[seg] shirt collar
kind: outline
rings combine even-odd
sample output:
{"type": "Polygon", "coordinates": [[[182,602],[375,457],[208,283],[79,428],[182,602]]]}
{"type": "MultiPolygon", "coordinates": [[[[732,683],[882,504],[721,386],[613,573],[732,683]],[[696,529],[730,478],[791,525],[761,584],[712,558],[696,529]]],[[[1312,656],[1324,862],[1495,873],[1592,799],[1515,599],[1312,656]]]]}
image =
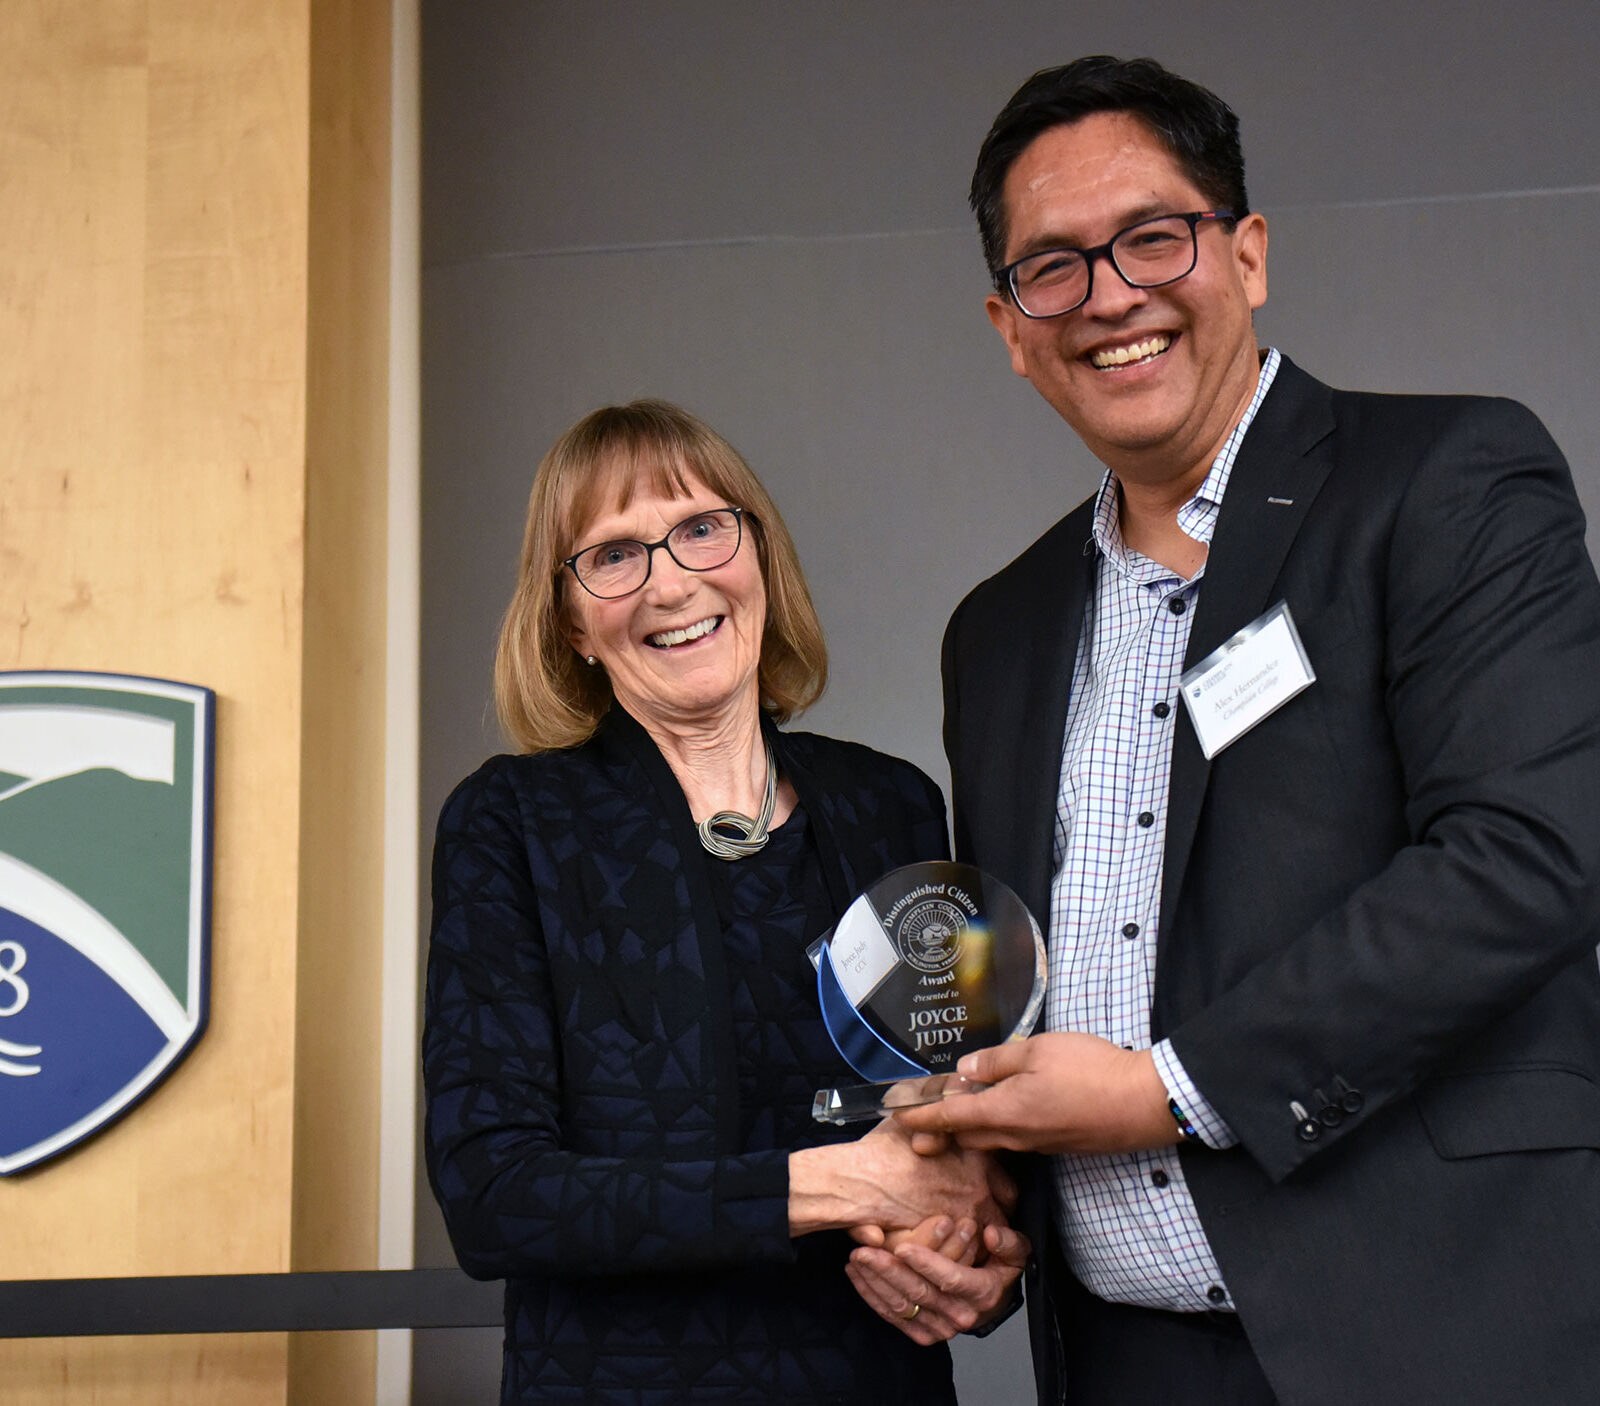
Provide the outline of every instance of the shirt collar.
{"type": "MultiPolygon", "coordinates": [[[[1254,395],[1241,418],[1216,456],[1206,477],[1193,497],[1179,509],[1177,525],[1195,540],[1209,545],[1224,493],[1241,444],[1274,379],[1281,361],[1277,348],[1269,348],[1262,365],[1254,395]]],[[[1107,468],[1097,495],[1093,520],[1093,537],[1099,553],[1124,566],[1129,554],[1122,542],[1118,514],[1118,497],[1115,477],[1107,468]]]]}

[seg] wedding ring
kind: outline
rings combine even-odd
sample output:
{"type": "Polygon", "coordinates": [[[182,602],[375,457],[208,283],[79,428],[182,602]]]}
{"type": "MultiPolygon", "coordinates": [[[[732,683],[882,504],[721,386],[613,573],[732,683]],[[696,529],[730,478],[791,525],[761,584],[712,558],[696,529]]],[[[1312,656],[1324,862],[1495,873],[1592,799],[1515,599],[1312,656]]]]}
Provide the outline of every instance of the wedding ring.
{"type": "Polygon", "coordinates": [[[921,1304],[914,1301],[909,1311],[901,1315],[905,1321],[910,1321],[915,1319],[920,1312],[921,1304]]]}

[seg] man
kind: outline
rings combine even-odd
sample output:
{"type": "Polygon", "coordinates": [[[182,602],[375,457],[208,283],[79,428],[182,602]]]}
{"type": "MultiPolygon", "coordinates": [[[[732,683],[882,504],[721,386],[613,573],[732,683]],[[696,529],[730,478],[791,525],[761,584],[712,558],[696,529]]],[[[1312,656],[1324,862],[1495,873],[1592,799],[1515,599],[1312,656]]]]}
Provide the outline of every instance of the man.
{"type": "MultiPolygon", "coordinates": [[[[958,855],[1009,882],[1046,924],[1051,966],[1045,1032],[962,1062],[993,1089],[898,1115],[924,1138],[1033,1153],[1019,1221],[1034,1243],[1026,1289],[1040,1401],[1086,1403],[1561,1403],[1595,1399],[1600,1358],[1600,595],[1566,465],[1534,417],[1511,402],[1339,393],[1256,344],[1251,313],[1266,300],[1266,223],[1247,206],[1235,115],[1215,96],[1152,63],[1094,57],[1034,76],[1004,108],[983,146],[971,192],[995,286],[986,306],[1013,363],[1108,468],[1101,491],[963,601],[945,636],[945,703],[958,855]]],[[[871,1303],[911,1331],[991,1317],[1009,1291],[1009,1267],[970,1268],[909,1246],[858,1250],[852,1274],[871,1303]]]]}

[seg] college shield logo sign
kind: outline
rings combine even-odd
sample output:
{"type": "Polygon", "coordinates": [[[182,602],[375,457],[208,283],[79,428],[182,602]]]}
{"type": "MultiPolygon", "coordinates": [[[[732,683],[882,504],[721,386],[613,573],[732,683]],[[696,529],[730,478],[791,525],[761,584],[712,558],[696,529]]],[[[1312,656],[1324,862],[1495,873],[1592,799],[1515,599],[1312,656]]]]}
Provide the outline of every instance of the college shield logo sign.
{"type": "Polygon", "coordinates": [[[16,1173],[70,1147],[125,1113],[174,1068],[203,1033],[207,1012],[213,692],[190,685],[107,673],[0,673],[0,1174],[16,1173]]]}

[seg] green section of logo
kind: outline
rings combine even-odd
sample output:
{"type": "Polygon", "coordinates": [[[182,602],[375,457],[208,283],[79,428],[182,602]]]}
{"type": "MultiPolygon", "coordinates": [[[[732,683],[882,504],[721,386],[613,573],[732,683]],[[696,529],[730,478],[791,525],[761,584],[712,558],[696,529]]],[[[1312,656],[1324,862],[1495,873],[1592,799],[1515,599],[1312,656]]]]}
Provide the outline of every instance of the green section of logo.
{"type": "Polygon", "coordinates": [[[193,857],[194,707],[182,701],[150,695],[88,688],[26,687],[5,690],[0,699],[6,708],[59,708],[110,713],[128,720],[130,735],[170,733],[170,744],[159,748],[170,764],[171,781],[139,778],[107,764],[62,775],[12,778],[0,771],[0,851],[24,862],[89,903],[129,939],[182,1004],[186,1002],[190,975],[190,877],[193,857]],[[138,728],[139,719],[152,720],[158,728],[138,728]]]}

